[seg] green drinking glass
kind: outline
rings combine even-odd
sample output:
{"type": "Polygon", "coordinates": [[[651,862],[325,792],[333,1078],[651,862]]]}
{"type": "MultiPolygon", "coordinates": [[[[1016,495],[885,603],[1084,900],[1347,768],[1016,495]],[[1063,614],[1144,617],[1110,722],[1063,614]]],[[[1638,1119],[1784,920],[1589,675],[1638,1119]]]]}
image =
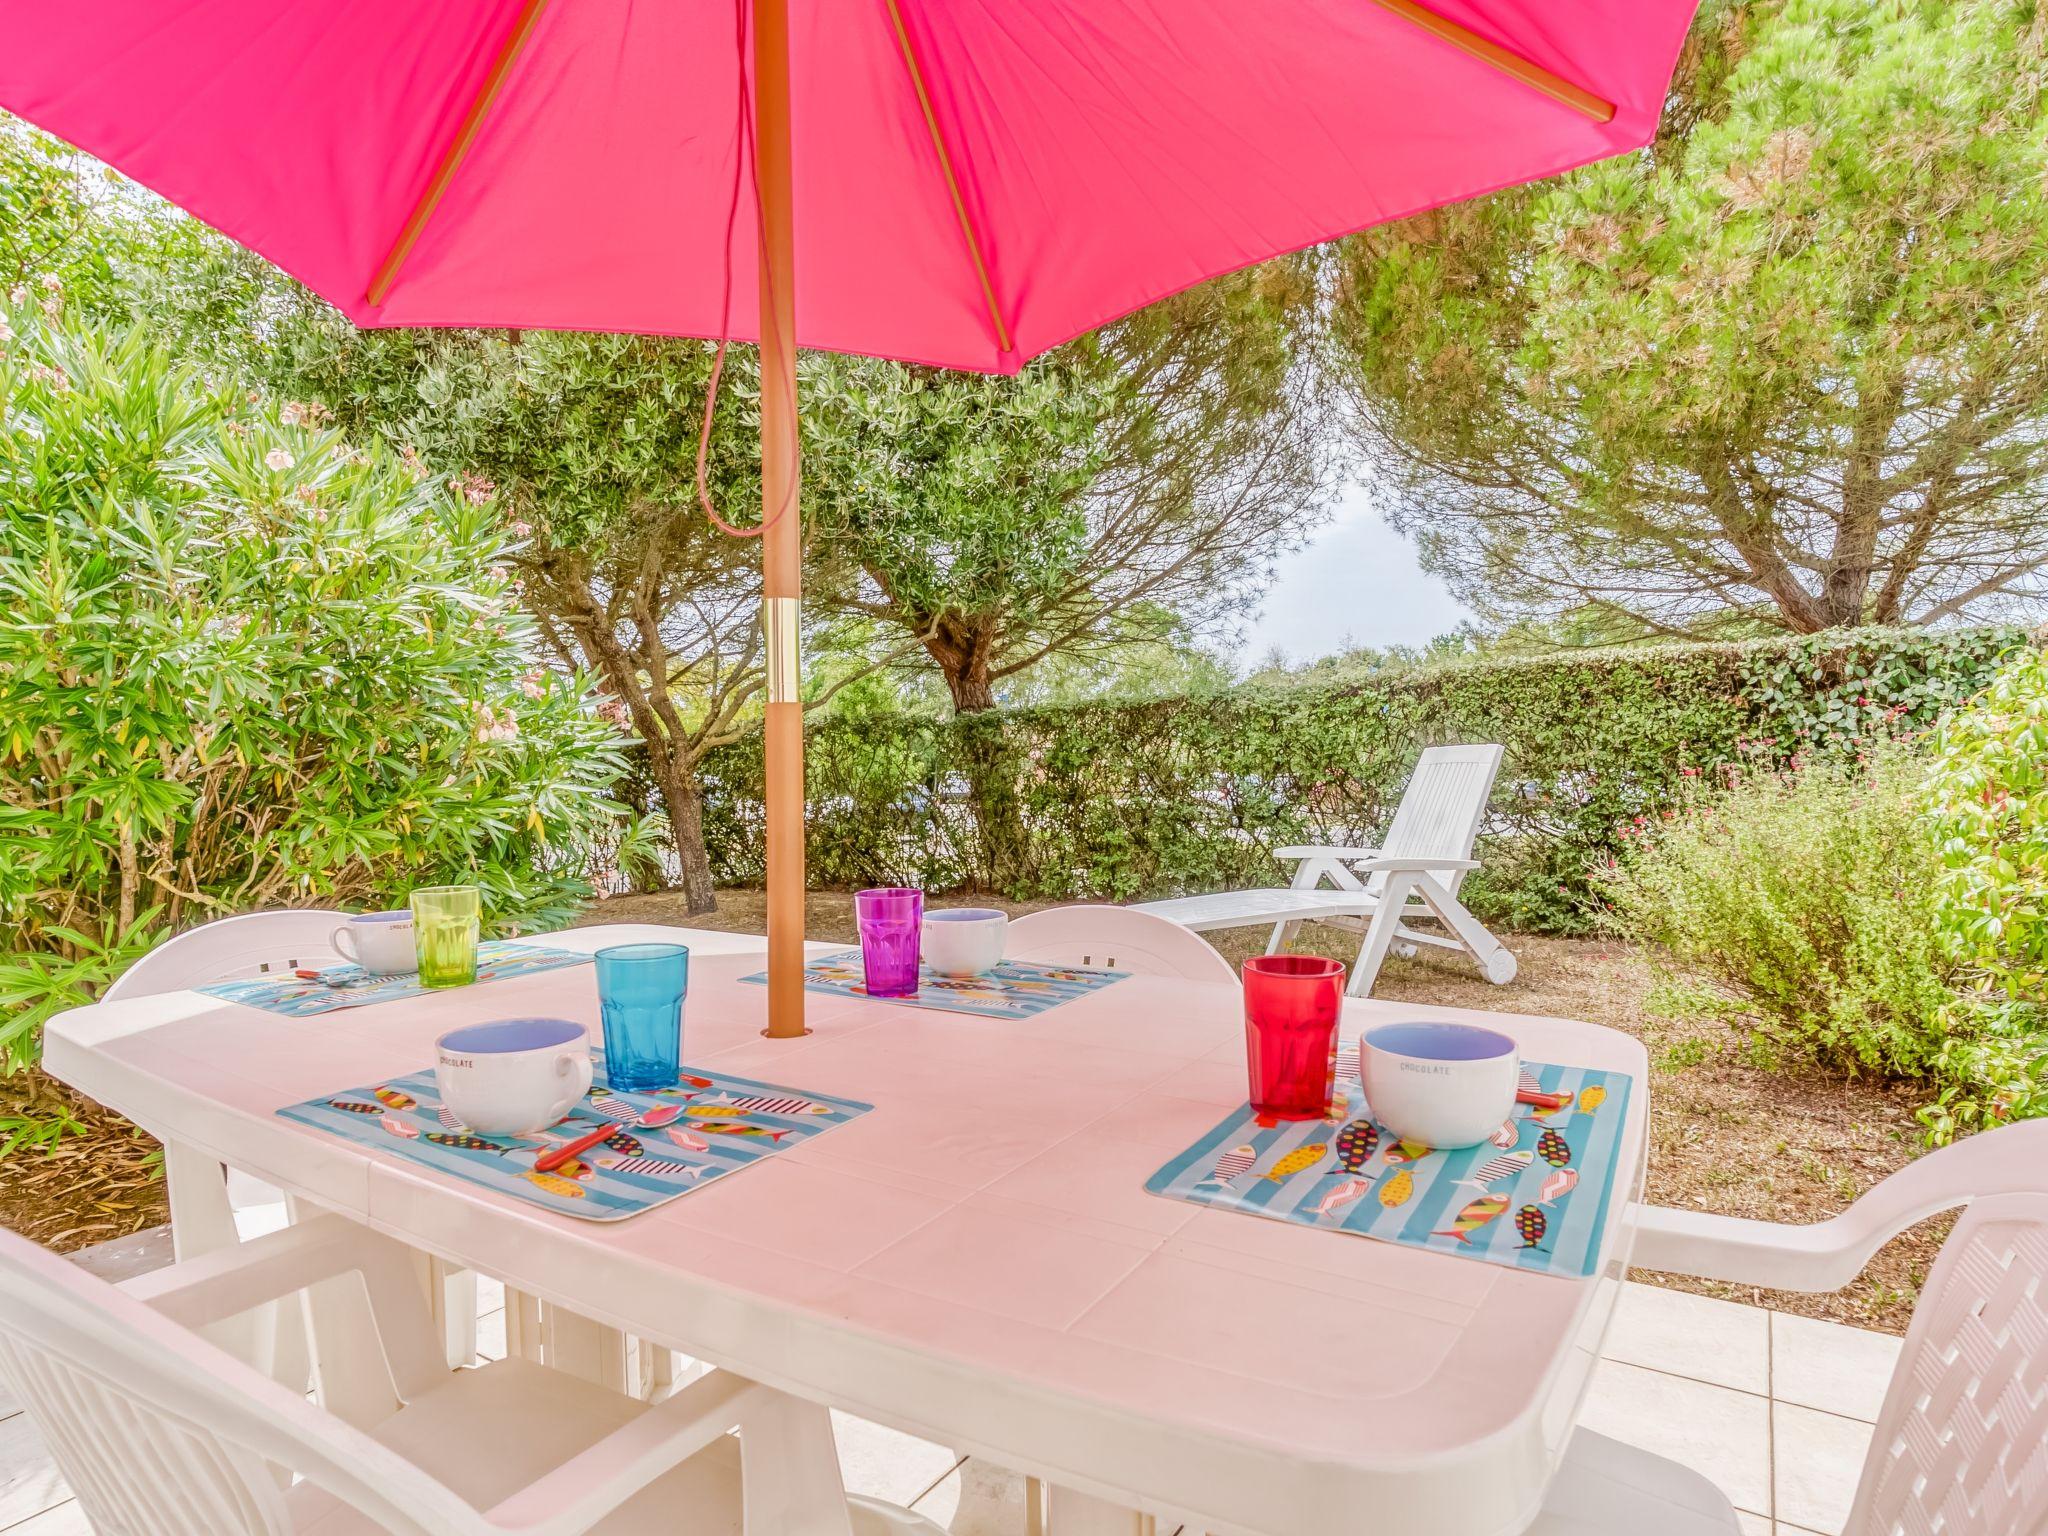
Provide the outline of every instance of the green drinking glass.
{"type": "Polygon", "coordinates": [[[410,897],[417,946],[419,982],[426,989],[467,985],[475,980],[480,917],[480,892],[475,886],[446,886],[413,890],[410,897]]]}

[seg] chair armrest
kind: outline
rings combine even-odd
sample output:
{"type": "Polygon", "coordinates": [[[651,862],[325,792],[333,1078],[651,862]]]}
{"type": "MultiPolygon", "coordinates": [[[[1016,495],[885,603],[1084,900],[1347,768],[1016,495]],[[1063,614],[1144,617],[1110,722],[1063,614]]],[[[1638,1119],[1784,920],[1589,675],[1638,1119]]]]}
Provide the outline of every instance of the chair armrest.
{"type": "Polygon", "coordinates": [[[1810,1225],[1781,1224],[1657,1206],[1639,1207],[1631,1267],[1788,1291],[1834,1292],[1854,1279],[1885,1236],[1863,1243],[1842,1226],[1845,1216],[1810,1225]]]}
{"type": "Polygon", "coordinates": [[[1480,861],[1472,859],[1460,859],[1435,856],[1376,856],[1356,866],[1358,872],[1415,872],[1471,870],[1480,867],[1480,861]]]}
{"type": "Polygon", "coordinates": [[[337,1276],[377,1265],[382,1256],[377,1246],[384,1240],[336,1215],[321,1215],[251,1240],[210,1252],[122,1282],[121,1289],[183,1326],[194,1328],[217,1322],[337,1276]]]}
{"type": "Polygon", "coordinates": [[[120,1288],[184,1327],[199,1329],[349,1273],[360,1275],[398,1399],[406,1402],[436,1383],[445,1367],[445,1346],[434,1329],[412,1249],[336,1214],[321,1214],[250,1241],[223,1248],[126,1281],[120,1288]]]}
{"type": "Polygon", "coordinates": [[[2034,1120],[1979,1134],[1932,1152],[1881,1180],[1842,1213],[1826,1221],[1803,1225],[1779,1224],[1655,1206],[1637,1206],[1632,1266],[1775,1289],[1815,1292],[1835,1291],[1857,1276],[1877,1250],[1909,1226],[1978,1198],[2040,1190],[2042,1166],[2048,1166],[2048,1120],[2034,1120]]]}
{"type": "Polygon", "coordinates": [[[721,1369],[695,1381],[492,1507],[485,1516],[494,1529],[523,1536],[579,1536],[659,1477],[741,1424],[759,1400],[773,1395],[765,1387],[721,1369]]]}
{"type": "Polygon", "coordinates": [[[1296,845],[1283,847],[1275,850],[1275,856],[1282,860],[1327,859],[1347,860],[1374,857],[1378,852],[1377,848],[1360,848],[1319,845],[1296,845]]]}

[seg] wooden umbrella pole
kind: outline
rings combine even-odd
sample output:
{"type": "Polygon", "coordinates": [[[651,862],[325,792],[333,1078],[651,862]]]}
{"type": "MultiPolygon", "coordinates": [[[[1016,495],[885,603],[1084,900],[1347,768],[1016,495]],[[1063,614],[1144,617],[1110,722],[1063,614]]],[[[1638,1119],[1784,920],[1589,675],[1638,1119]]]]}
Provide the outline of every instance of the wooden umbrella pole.
{"type": "Polygon", "coordinates": [[[765,732],[765,782],[769,1037],[784,1038],[804,1035],[805,876],[803,734],[799,652],[802,532],[798,498],[800,478],[797,396],[787,0],[754,0],[754,85],[756,189],[760,204],[760,414],[762,449],[764,612],[768,674],[765,732]]]}

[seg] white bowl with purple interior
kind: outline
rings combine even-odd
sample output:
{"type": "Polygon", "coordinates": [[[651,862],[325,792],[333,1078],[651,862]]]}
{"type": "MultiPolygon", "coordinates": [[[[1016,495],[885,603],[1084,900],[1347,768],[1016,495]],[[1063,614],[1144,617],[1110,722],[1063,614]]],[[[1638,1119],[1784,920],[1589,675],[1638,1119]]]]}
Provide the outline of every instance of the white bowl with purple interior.
{"type": "Polygon", "coordinates": [[[592,1084],[593,1073],[586,1027],[578,1022],[552,1018],[518,1018],[467,1025],[444,1034],[437,1041],[436,1082],[447,1110],[472,1131],[488,1135],[523,1135],[546,1128],[569,1114],[592,1084]]]}
{"type": "Polygon", "coordinates": [[[1511,1037],[1490,1029],[1456,1023],[1414,1022],[1389,1024],[1366,1032],[1361,1038],[1360,1066],[1363,1090],[1373,1118],[1399,1138],[1446,1150],[1472,1146],[1484,1141],[1508,1119],[1515,1103],[1520,1067],[1519,1049],[1511,1037]]]}
{"type": "Polygon", "coordinates": [[[971,977],[987,973],[1003,960],[1006,942],[1007,916],[1001,910],[967,907],[925,911],[922,922],[921,943],[923,965],[936,975],[947,977],[971,977]]]}

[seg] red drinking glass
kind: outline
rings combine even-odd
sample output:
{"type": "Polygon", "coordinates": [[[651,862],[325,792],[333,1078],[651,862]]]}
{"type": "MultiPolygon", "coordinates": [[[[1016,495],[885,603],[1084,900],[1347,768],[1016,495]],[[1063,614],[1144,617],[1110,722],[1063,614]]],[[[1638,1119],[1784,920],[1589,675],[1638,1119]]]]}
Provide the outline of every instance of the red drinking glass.
{"type": "Polygon", "coordinates": [[[1251,1106],[1258,1115],[1291,1120],[1318,1118],[1327,1113],[1333,1096],[1333,1051],[1346,971],[1341,962],[1312,956],[1267,955],[1250,958],[1243,965],[1247,1049],[1251,1106]]]}

